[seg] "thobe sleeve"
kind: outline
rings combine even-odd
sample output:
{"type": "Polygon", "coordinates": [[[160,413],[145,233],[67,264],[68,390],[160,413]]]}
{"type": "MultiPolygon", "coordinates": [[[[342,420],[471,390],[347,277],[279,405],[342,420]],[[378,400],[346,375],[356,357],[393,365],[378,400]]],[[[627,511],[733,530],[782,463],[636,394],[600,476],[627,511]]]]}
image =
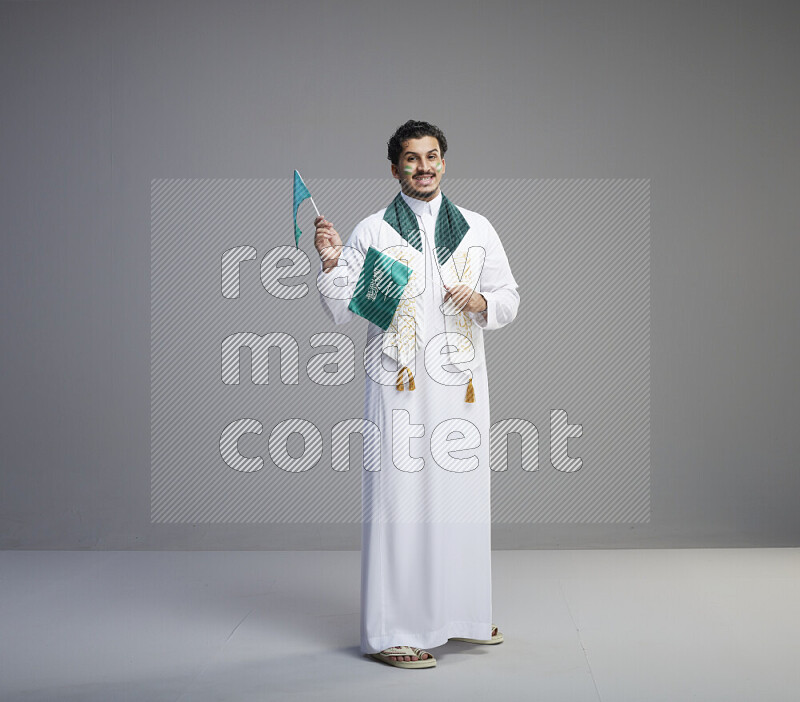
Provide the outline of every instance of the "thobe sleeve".
{"type": "Polygon", "coordinates": [[[488,306],[486,316],[481,313],[468,313],[478,326],[486,330],[498,329],[513,321],[518,311],[519,301],[518,285],[511,271],[507,257],[499,237],[492,225],[486,221],[488,233],[485,262],[480,277],[480,293],[486,298],[488,306]]]}
{"type": "Polygon", "coordinates": [[[317,275],[317,285],[323,310],[335,325],[344,324],[360,317],[348,309],[369,246],[367,226],[360,222],[353,231],[342,251],[336,267],[326,273],[323,268],[321,258],[317,275]]]}

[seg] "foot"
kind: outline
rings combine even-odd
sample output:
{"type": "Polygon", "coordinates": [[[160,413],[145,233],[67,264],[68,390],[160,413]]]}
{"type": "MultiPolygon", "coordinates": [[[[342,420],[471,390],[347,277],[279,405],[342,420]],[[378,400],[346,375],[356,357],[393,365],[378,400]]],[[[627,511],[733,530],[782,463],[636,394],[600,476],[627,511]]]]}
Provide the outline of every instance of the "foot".
{"type": "Polygon", "coordinates": [[[388,655],[387,651],[391,649],[386,649],[380,653],[385,655],[392,660],[401,661],[410,661],[425,660],[432,657],[429,653],[425,651],[421,651],[421,658],[418,658],[416,655],[412,656],[407,655],[403,656],[388,655]]]}

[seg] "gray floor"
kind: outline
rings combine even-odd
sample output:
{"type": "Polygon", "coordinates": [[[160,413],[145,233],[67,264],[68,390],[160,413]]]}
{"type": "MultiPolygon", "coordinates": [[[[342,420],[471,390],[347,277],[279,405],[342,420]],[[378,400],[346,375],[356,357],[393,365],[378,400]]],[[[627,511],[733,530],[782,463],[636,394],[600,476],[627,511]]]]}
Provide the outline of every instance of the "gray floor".
{"type": "Polygon", "coordinates": [[[496,647],[453,642],[433,649],[439,666],[424,670],[397,670],[359,655],[359,554],[355,552],[0,552],[0,698],[4,700],[112,701],[299,700],[563,700],[567,701],[800,700],[800,549],[498,551],[493,553],[494,618],[507,640],[496,647]]]}

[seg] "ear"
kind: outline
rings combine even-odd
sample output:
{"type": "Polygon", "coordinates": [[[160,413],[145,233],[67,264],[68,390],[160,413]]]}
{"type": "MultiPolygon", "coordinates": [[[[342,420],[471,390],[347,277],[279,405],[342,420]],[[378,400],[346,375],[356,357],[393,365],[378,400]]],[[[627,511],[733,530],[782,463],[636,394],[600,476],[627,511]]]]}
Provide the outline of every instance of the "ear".
{"type": "Polygon", "coordinates": [[[446,163],[444,157],[441,158],[442,165],[442,169],[441,173],[442,175],[445,173],[446,169],[446,163]]]}
{"type": "Polygon", "coordinates": [[[399,180],[399,170],[397,166],[393,163],[391,165],[391,171],[392,175],[394,178],[399,180]]]}

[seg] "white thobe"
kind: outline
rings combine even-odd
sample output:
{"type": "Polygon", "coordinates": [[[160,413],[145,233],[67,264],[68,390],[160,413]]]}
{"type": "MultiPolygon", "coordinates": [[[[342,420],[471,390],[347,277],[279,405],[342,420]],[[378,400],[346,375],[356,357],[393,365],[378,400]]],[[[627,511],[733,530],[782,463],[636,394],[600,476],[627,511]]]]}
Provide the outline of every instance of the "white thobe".
{"type": "MultiPolygon", "coordinates": [[[[488,379],[481,335],[484,330],[498,329],[515,319],[519,302],[517,286],[498,235],[485,216],[458,207],[470,227],[462,243],[485,249],[485,261],[476,289],[488,300],[487,314],[467,313],[477,324],[474,334],[475,361],[444,367],[456,371],[443,381],[441,366],[437,374],[427,372],[424,347],[417,352],[414,374],[416,389],[399,391],[393,382],[376,382],[367,370],[363,415],[380,429],[380,449],[368,450],[365,437],[365,464],[362,472],[361,653],[374,653],[399,644],[427,649],[444,644],[451,637],[489,639],[492,625],[490,478],[489,453],[490,423],[488,379]],[[465,403],[466,383],[471,372],[476,402],[465,403]]],[[[360,318],[347,308],[369,245],[381,251],[399,242],[400,237],[382,225],[384,209],[358,223],[346,245],[361,253],[361,259],[344,249],[337,268],[325,274],[320,263],[317,282],[324,311],[336,325],[360,318]]],[[[424,305],[426,341],[446,331],[441,306],[444,293],[434,260],[434,229],[441,201],[441,193],[429,203],[402,195],[418,219],[429,279],[417,303],[424,305]]],[[[391,377],[396,378],[396,363],[385,356],[379,344],[369,346],[391,377]]],[[[384,334],[381,328],[368,321],[367,339],[384,334]]]]}

